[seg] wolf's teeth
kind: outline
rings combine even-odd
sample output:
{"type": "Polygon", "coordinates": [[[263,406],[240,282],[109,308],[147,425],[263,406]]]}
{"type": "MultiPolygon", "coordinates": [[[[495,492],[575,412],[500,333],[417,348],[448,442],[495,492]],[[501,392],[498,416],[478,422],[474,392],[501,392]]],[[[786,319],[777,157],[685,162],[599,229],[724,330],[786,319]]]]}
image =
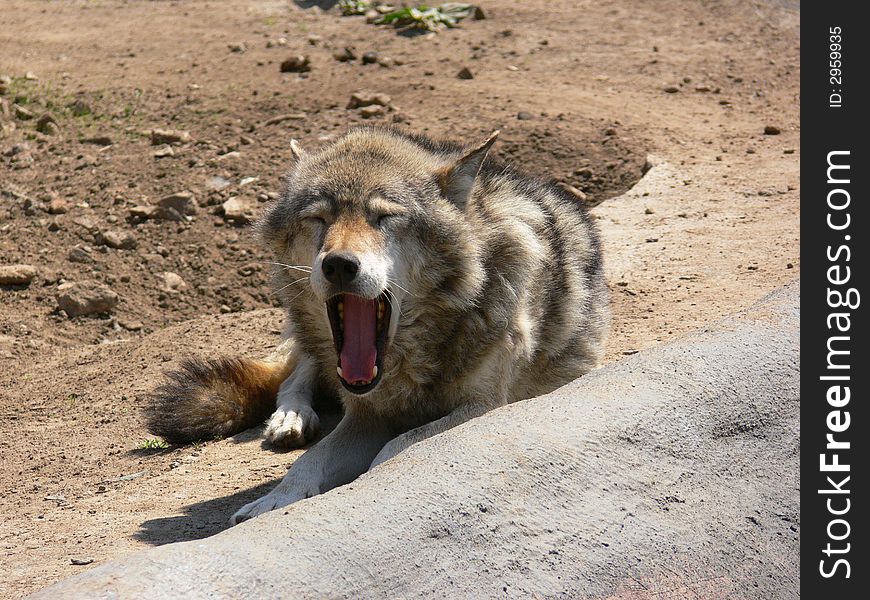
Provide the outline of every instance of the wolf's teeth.
{"type": "Polygon", "coordinates": [[[337,373],[339,377],[343,379],[343,374],[342,370],[340,366],[337,366],[337,373]]]}
{"type": "Polygon", "coordinates": [[[378,369],[377,365],[375,365],[372,370],[372,374],[371,376],[372,380],[377,377],[378,373],[378,369]]]}

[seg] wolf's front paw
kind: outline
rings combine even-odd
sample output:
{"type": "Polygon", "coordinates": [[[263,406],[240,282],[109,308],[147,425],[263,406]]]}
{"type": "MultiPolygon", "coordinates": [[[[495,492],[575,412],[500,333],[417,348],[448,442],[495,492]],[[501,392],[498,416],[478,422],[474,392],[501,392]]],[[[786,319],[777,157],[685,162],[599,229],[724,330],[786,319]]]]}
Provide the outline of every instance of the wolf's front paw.
{"type": "Polygon", "coordinates": [[[265,432],[265,436],[268,441],[278,446],[290,448],[301,447],[313,440],[319,429],[319,419],[315,411],[309,406],[300,406],[292,408],[279,407],[269,420],[265,432]]]}
{"type": "Polygon", "coordinates": [[[287,506],[298,501],[318,494],[319,490],[314,486],[307,488],[295,488],[289,491],[282,489],[280,486],[271,492],[255,501],[244,506],[233,515],[230,520],[231,525],[235,525],[242,522],[270,511],[287,506]]]}

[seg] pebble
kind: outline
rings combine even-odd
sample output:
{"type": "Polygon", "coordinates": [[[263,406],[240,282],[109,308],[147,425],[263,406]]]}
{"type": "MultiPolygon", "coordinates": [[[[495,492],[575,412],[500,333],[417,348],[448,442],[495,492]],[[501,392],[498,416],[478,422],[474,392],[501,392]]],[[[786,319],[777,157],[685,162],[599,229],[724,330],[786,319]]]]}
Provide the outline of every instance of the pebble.
{"type": "Polygon", "coordinates": [[[4,265],[0,266],[0,285],[28,285],[37,276],[37,269],[31,265],[23,264],[14,264],[12,265],[4,265]]]}
{"type": "Polygon", "coordinates": [[[159,275],[160,283],[159,287],[162,291],[173,294],[179,293],[187,288],[186,282],[177,274],[173,272],[164,272],[159,275]]]}
{"type": "Polygon", "coordinates": [[[346,108],[353,109],[374,105],[387,106],[391,103],[391,98],[388,94],[363,91],[359,91],[352,94],[349,102],[346,108]]]}
{"type": "Polygon", "coordinates": [[[64,199],[60,198],[52,198],[47,205],[47,213],[55,215],[64,214],[68,212],[69,208],[68,203],[64,199]]]}
{"type": "Polygon", "coordinates": [[[228,44],[228,48],[231,52],[236,53],[244,53],[247,49],[247,45],[243,42],[239,42],[241,43],[236,43],[228,44]]]}
{"type": "Polygon", "coordinates": [[[676,85],[671,84],[673,85],[668,85],[663,88],[663,91],[667,93],[676,93],[680,91],[680,88],[676,85]]]}
{"type": "Polygon", "coordinates": [[[68,105],[73,115],[77,117],[84,116],[92,113],[92,110],[89,104],[79,98],[68,105]]]}
{"type": "Polygon", "coordinates": [[[66,259],[70,262],[82,264],[90,264],[95,262],[91,255],[88,247],[76,246],[70,250],[66,259]]]}
{"type": "Polygon", "coordinates": [[[131,250],[137,247],[138,243],[135,237],[131,232],[122,230],[109,230],[101,234],[101,238],[105,245],[115,249],[131,250]]]}
{"type": "Polygon", "coordinates": [[[386,108],[382,106],[376,105],[369,105],[361,108],[359,112],[362,118],[367,119],[382,116],[386,113],[386,108]]]}
{"type": "Polygon", "coordinates": [[[362,59],[362,64],[373,64],[377,62],[379,57],[377,52],[371,51],[363,54],[362,59]]]}
{"type": "Polygon", "coordinates": [[[70,561],[72,565],[82,566],[92,564],[94,561],[94,559],[89,557],[71,557],[70,561]]]}
{"type": "Polygon", "coordinates": [[[763,132],[766,135],[778,135],[781,133],[781,129],[779,127],[772,125],[765,125],[763,132]]]}
{"type": "Polygon", "coordinates": [[[517,119],[520,120],[529,120],[533,119],[533,115],[528,112],[522,111],[517,114],[517,119]]]}
{"type": "Polygon", "coordinates": [[[58,286],[57,303],[59,308],[65,311],[71,318],[76,317],[109,312],[116,307],[119,301],[119,296],[105,285],[92,281],[67,282],[58,286]]]}
{"type": "Polygon", "coordinates": [[[295,55],[297,56],[292,56],[283,61],[280,66],[280,72],[284,73],[287,72],[291,72],[302,73],[311,71],[310,57],[306,55],[295,55]]]}
{"type": "Polygon", "coordinates": [[[334,59],[340,62],[347,62],[355,60],[357,56],[353,50],[349,47],[345,47],[344,49],[340,50],[336,50],[333,54],[334,59]]]}
{"type": "Polygon", "coordinates": [[[205,185],[207,189],[214,190],[220,190],[225,188],[232,184],[231,182],[225,178],[220,176],[212,176],[206,181],[205,185]]]}
{"type": "Polygon", "coordinates": [[[157,129],[150,130],[151,145],[172,144],[183,144],[191,141],[191,137],[188,131],[181,130],[157,129]]]}
{"type": "Polygon", "coordinates": [[[256,207],[245,199],[237,197],[232,197],[221,205],[222,212],[225,220],[234,222],[237,224],[246,224],[250,222],[255,218],[256,212],[256,207]]]}
{"type": "Polygon", "coordinates": [[[13,115],[20,120],[29,120],[34,119],[36,115],[31,111],[18,104],[13,104],[13,115]]]}
{"type": "Polygon", "coordinates": [[[164,158],[171,157],[175,155],[173,148],[169,145],[166,145],[161,148],[157,150],[155,150],[152,154],[154,158],[164,158]]]}
{"type": "Polygon", "coordinates": [[[33,73],[34,72],[28,71],[27,70],[24,77],[25,79],[30,81],[34,81],[38,80],[38,76],[33,73]]]}
{"type": "Polygon", "coordinates": [[[465,80],[470,80],[474,78],[474,75],[468,67],[463,67],[457,74],[457,78],[465,80]]]}
{"type": "Polygon", "coordinates": [[[188,191],[182,191],[165,196],[158,201],[158,206],[169,209],[173,209],[182,215],[195,215],[198,211],[198,206],[192,193],[188,191]]]}
{"type": "Polygon", "coordinates": [[[37,121],[36,126],[36,130],[41,133],[48,135],[56,135],[60,133],[60,128],[54,116],[48,113],[44,113],[37,121]]]}

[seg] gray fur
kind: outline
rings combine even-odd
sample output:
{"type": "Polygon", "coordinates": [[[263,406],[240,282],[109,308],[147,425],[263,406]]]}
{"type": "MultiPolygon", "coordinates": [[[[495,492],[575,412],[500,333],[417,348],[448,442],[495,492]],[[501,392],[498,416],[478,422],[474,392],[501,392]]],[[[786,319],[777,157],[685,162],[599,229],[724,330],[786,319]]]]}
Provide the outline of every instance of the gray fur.
{"type": "Polygon", "coordinates": [[[283,267],[276,273],[277,290],[288,310],[289,333],[295,340],[300,362],[312,365],[305,376],[296,372],[293,388],[308,390],[309,397],[296,400],[298,406],[310,406],[310,395],[315,388],[339,395],[347,413],[338,428],[299,459],[276,490],[243,508],[233,517],[236,522],[350,481],[371,466],[387,460],[409,445],[501,405],[549,392],[598,366],[608,326],[608,300],[598,236],[581,203],[556,185],[529,178],[485,156],[495,136],[472,150],[387,128],[360,128],[314,153],[294,144],[295,163],[279,200],[271,206],[257,227],[283,267]],[[359,396],[342,387],[336,372],[337,356],[324,303],[339,290],[373,298],[386,290],[393,309],[380,383],[368,393],[359,396]],[[337,290],[321,276],[321,263],[327,252],[349,249],[361,259],[361,273],[353,288],[337,290]]]}

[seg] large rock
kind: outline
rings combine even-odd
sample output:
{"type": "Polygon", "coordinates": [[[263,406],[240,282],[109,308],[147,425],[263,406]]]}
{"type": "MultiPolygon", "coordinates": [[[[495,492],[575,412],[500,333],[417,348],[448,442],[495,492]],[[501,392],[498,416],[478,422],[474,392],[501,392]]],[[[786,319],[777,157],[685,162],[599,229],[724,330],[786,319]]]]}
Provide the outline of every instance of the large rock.
{"type": "Polygon", "coordinates": [[[27,285],[37,276],[37,269],[31,265],[21,264],[14,264],[12,265],[0,265],[0,285],[15,285],[13,286],[27,285]]]}
{"type": "Polygon", "coordinates": [[[62,309],[71,317],[76,317],[110,312],[118,303],[119,297],[116,293],[106,286],[97,282],[89,281],[63,283],[58,288],[57,299],[58,307],[62,309]]]}
{"type": "Polygon", "coordinates": [[[778,598],[799,596],[799,288],[797,282],[761,301],[752,309],[677,342],[644,351],[588,375],[548,395],[502,408],[412,447],[351,484],[244,523],[208,539],[172,544],[124,557],[37,593],[36,598],[152,597],[363,598],[449,597],[454,598],[671,598],[694,597],[778,598]]]}

